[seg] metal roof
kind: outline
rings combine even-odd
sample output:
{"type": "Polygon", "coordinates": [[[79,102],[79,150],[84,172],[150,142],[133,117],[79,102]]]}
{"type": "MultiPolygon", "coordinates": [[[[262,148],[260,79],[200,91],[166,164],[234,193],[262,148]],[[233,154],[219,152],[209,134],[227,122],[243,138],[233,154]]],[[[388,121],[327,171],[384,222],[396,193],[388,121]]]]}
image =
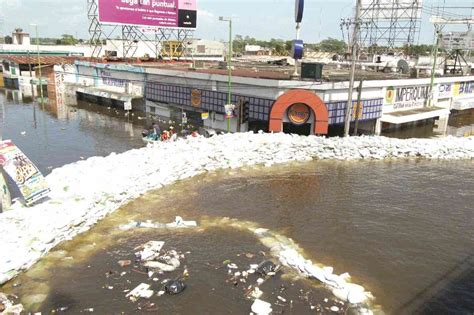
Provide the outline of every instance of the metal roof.
{"type": "MultiPolygon", "coordinates": [[[[0,60],[8,61],[12,63],[19,64],[38,64],[38,56],[33,54],[31,55],[10,55],[0,56],[0,60]]],[[[51,65],[67,63],[72,63],[79,58],[74,56],[70,57],[60,56],[41,56],[39,57],[41,64],[46,65],[51,65]]]]}

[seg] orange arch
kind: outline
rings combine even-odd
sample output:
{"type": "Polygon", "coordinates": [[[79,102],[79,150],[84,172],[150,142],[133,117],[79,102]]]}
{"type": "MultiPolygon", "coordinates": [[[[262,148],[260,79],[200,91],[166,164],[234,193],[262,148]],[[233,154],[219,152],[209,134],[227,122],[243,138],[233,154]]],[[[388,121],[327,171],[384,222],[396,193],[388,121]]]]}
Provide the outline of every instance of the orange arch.
{"type": "Polygon", "coordinates": [[[313,92],[306,90],[299,90],[294,89],[287,92],[280,96],[273,105],[271,109],[269,131],[272,132],[282,132],[283,128],[283,119],[288,108],[295,103],[303,103],[309,106],[313,110],[315,117],[314,130],[314,134],[325,135],[328,133],[328,116],[329,116],[327,108],[324,102],[313,92]]]}

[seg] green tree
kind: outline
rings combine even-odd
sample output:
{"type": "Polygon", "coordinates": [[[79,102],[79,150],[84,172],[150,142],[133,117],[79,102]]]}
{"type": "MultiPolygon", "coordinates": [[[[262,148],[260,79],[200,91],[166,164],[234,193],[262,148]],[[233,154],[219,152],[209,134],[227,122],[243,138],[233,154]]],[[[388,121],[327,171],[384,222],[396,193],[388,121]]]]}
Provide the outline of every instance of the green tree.
{"type": "Polygon", "coordinates": [[[319,43],[319,47],[320,51],[325,52],[335,53],[342,54],[346,52],[347,46],[345,42],[341,40],[338,40],[333,38],[329,38],[325,40],[324,40],[319,43]]]}
{"type": "Polygon", "coordinates": [[[63,34],[61,38],[57,42],[61,44],[62,45],[76,45],[78,42],[77,38],[76,40],[72,35],[67,34],[63,34]]]}

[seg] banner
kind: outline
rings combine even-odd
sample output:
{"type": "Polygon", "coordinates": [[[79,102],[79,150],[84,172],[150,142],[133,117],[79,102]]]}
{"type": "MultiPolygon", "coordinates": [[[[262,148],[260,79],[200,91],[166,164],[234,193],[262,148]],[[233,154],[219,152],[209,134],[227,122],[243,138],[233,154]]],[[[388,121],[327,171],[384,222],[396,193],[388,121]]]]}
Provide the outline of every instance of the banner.
{"type": "Polygon", "coordinates": [[[11,177],[18,187],[28,206],[39,200],[47,196],[50,191],[44,178],[38,169],[18,147],[10,140],[0,142],[0,164],[6,173],[11,177]]]}

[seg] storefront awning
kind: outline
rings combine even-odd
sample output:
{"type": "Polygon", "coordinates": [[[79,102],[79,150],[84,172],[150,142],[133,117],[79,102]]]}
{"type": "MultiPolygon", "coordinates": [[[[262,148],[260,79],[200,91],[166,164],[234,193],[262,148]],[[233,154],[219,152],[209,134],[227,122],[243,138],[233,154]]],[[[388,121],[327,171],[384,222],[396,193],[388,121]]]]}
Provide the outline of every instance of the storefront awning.
{"type": "Polygon", "coordinates": [[[140,97],[135,97],[127,94],[115,92],[108,91],[103,89],[92,87],[78,87],[77,92],[90,95],[104,98],[113,99],[125,102],[131,102],[133,99],[138,98],[142,98],[140,97]]]}
{"type": "Polygon", "coordinates": [[[382,122],[394,124],[400,124],[418,121],[432,118],[436,117],[449,116],[450,110],[445,108],[435,107],[425,107],[427,108],[422,108],[404,111],[395,112],[387,114],[383,114],[381,120],[382,122]]]}

